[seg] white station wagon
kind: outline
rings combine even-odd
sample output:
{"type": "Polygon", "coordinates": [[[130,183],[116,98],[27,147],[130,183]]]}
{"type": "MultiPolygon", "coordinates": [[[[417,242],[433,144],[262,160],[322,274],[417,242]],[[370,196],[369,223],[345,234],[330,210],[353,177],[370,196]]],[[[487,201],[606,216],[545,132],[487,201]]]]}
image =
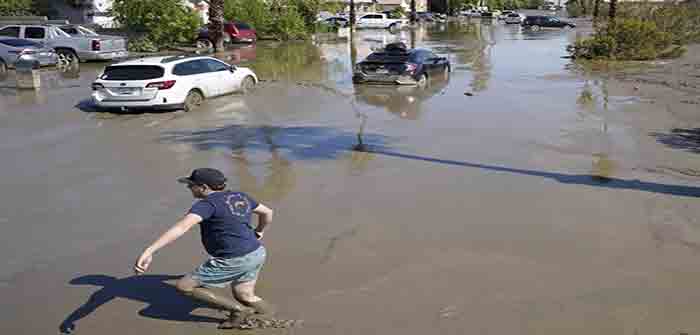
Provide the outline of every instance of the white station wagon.
{"type": "Polygon", "coordinates": [[[197,56],[176,56],[172,57],[151,57],[132,60],[108,66],[92,85],[93,92],[92,97],[97,107],[105,108],[166,110],[173,109],[183,109],[188,112],[196,109],[205,99],[240,91],[244,92],[254,87],[258,82],[257,76],[248,68],[231,65],[211,57],[197,56]]]}

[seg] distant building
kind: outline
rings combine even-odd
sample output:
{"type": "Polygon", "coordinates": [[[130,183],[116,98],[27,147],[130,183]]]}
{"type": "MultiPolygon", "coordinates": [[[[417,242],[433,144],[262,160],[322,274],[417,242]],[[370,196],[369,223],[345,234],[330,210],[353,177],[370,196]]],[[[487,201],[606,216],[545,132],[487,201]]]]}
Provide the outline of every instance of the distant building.
{"type": "MultiPolygon", "coordinates": [[[[354,3],[355,10],[357,13],[374,12],[376,11],[375,0],[355,0],[354,3]]],[[[349,13],[350,9],[350,0],[328,0],[325,2],[334,3],[338,3],[342,5],[341,12],[345,13],[349,13]]]]}
{"type": "MultiPolygon", "coordinates": [[[[410,12],[411,8],[411,0],[376,0],[377,10],[382,11],[388,11],[393,10],[399,7],[403,8],[404,12],[410,12]]],[[[428,11],[428,0],[415,0],[416,8],[416,12],[424,12],[428,11]]]]}
{"type": "MultiPolygon", "coordinates": [[[[40,0],[40,11],[51,19],[68,19],[71,23],[82,24],[95,24],[107,28],[114,28],[118,24],[111,13],[113,0],[79,0],[73,1],[73,5],[69,5],[66,1],[46,0],[40,0]]],[[[183,5],[195,11],[200,17],[203,23],[208,22],[208,4],[202,0],[182,0],[183,5]]]]}

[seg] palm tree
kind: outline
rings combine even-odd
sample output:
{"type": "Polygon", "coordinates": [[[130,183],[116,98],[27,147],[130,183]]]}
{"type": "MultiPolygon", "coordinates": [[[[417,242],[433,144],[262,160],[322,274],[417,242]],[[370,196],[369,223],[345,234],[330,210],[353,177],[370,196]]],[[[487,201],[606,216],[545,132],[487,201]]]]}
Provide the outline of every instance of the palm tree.
{"type": "Polygon", "coordinates": [[[219,52],[224,50],[224,30],[223,32],[224,24],[224,0],[209,0],[209,23],[208,28],[210,39],[212,40],[215,52],[219,52]]]}
{"type": "Polygon", "coordinates": [[[601,0],[595,0],[594,5],[593,14],[594,24],[596,24],[598,20],[600,3],[601,0]]]}
{"type": "Polygon", "coordinates": [[[354,29],[354,28],[356,21],[355,7],[354,0],[350,0],[350,26],[351,30],[354,29]]]}
{"type": "Polygon", "coordinates": [[[617,0],[610,0],[609,9],[609,15],[610,23],[612,26],[615,22],[616,13],[617,5],[617,0]]]}
{"type": "Polygon", "coordinates": [[[415,23],[417,18],[416,9],[416,0],[411,0],[410,4],[410,8],[411,12],[410,19],[411,24],[413,24],[415,23]]]}

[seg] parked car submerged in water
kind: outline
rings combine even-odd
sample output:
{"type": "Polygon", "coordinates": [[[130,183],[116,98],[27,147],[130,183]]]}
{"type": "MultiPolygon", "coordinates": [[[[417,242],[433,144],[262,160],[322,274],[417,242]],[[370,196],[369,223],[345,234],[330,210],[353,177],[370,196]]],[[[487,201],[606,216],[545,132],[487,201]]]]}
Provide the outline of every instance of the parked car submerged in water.
{"type": "Polygon", "coordinates": [[[368,13],[358,18],[355,27],[359,29],[362,28],[368,28],[391,29],[400,28],[405,21],[404,19],[395,19],[389,18],[388,14],[382,13],[368,13]]]}
{"type": "Polygon", "coordinates": [[[525,18],[524,15],[515,12],[511,12],[505,16],[504,22],[507,24],[521,24],[525,18]]]}
{"type": "Polygon", "coordinates": [[[574,28],[577,26],[571,22],[560,20],[559,18],[552,16],[528,16],[522,21],[522,26],[527,29],[538,30],[541,28],[574,28]]]}
{"type": "Polygon", "coordinates": [[[448,77],[451,67],[449,59],[435,55],[431,50],[425,49],[408,49],[404,43],[393,43],[387,45],[384,50],[373,52],[363,61],[357,64],[354,70],[353,83],[397,84],[402,85],[416,85],[423,86],[432,78],[436,78],[441,76],[448,77]]]}
{"type": "Polygon", "coordinates": [[[349,21],[347,18],[336,16],[332,16],[334,17],[329,17],[320,21],[320,23],[333,27],[346,27],[349,25],[349,21]]]}
{"type": "MultiPolygon", "coordinates": [[[[257,32],[253,27],[246,23],[238,21],[224,22],[224,43],[255,43],[257,40],[257,32]]],[[[207,26],[199,30],[199,33],[195,42],[199,48],[209,48],[213,47],[213,42],[210,38],[207,26]]]]}
{"type": "Polygon", "coordinates": [[[19,57],[23,55],[31,55],[38,61],[41,66],[48,66],[57,64],[58,59],[57,55],[53,49],[45,46],[44,44],[24,39],[14,39],[0,38],[0,73],[4,73],[9,68],[13,68],[19,57]]]}
{"type": "Polygon", "coordinates": [[[0,38],[7,37],[27,39],[36,42],[40,42],[49,47],[53,48],[60,57],[71,61],[76,60],[80,61],[91,60],[111,60],[121,58],[128,57],[128,52],[126,48],[126,38],[102,35],[92,36],[72,36],[62,30],[59,26],[47,24],[9,24],[0,28],[0,38]]]}
{"type": "Polygon", "coordinates": [[[214,58],[198,56],[174,56],[172,57],[152,57],[128,61],[108,66],[92,85],[93,92],[92,98],[97,107],[104,108],[137,109],[153,109],[157,110],[180,109],[191,111],[197,108],[205,99],[240,91],[244,92],[256,85],[258,81],[257,77],[249,68],[233,66],[214,58]]]}

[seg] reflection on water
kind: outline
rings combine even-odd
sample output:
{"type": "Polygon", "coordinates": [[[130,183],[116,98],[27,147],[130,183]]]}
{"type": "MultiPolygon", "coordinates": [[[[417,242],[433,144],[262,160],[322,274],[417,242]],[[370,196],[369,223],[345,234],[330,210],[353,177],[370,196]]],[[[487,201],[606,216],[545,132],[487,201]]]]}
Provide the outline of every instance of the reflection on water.
{"type": "Polygon", "coordinates": [[[355,85],[355,92],[357,100],[363,103],[370,105],[384,108],[389,112],[403,119],[414,120],[418,120],[423,109],[423,105],[432,97],[442,92],[449,85],[449,77],[447,78],[432,78],[426,87],[408,86],[399,86],[355,85]]]}
{"type": "Polygon", "coordinates": [[[262,128],[261,132],[268,150],[270,157],[263,165],[263,175],[259,181],[252,171],[253,165],[248,157],[245,148],[233,151],[234,172],[238,178],[240,188],[245,191],[253,194],[262,201],[279,201],[286,197],[296,186],[296,174],[292,162],[285,158],[279,147],[275,142],[273,137],[275,129],[269,128],[262,128]]]}

